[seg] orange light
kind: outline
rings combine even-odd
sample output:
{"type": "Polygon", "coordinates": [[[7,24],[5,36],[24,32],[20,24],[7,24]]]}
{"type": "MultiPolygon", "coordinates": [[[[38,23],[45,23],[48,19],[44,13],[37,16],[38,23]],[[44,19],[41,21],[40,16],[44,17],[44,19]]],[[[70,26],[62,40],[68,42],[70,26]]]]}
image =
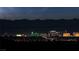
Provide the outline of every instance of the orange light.
{"type": "Polygon", "coordinates": [[[70,33],[63,33],[63,37],[67,37],[71,36],[70,33]]]}
{"type": "Polygon", "coordinates": [[[72,36],[79,37],[79,32],[76,32],[72,34],[74,35],[72,36]]]}

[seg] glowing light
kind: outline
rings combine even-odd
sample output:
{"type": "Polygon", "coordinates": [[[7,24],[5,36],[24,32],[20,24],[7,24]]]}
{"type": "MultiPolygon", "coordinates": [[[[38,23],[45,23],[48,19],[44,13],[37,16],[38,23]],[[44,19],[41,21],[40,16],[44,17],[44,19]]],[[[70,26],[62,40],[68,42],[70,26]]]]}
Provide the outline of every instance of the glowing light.
{"type": "Polygon", "coordinates": [[[23,35],[19,34],[16,34],[17,37],[21,37],[23,35]]]}
{"type": "Polygon", "coordinates": [[[31,36],[39,36],[40,34],[36,32],[31,32],[31,36]]]}
{"type": "Polygon", "coordinates": [[[63,37],[70,37],[71,36],[70,33],[63,33],[63,37]]]}
{"type": "Polygon", "coordinates": [[[79,37],[79,32],[77,32],[72,34],[74,35],[72,36],[79,37]]]}

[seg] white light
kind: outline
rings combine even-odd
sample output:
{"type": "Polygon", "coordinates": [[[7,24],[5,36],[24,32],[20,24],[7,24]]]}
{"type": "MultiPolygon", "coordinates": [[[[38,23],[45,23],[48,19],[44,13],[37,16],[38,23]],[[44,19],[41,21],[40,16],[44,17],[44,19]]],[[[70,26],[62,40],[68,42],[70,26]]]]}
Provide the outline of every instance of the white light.
{"type": "Polygon", "coordinates": [[[23,36],[20,34],[15,35],[18,37],[19,37],[23,36]]]}
{"type": "Polygon", "coordinates": [[[53,30],[51,31],[49,32],[57,32],[53,30]]]}

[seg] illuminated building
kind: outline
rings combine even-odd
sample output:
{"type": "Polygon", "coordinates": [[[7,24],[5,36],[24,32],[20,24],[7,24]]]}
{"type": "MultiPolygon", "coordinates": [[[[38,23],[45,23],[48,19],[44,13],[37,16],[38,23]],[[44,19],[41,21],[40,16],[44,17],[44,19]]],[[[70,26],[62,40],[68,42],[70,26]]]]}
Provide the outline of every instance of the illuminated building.
{"type": "Polygon", "coordinates": [[[50,36],[56,36],[57,32],[54,30],[53,30],[49,32],[50,34],[50,36]]]}
{"type": "Polygon", "coordinates": [[[79,32],[75,32],[74,31],[73,36],[78,37],[79,37],[79,32]]]}
{"type": "Polygon", "coordinates": [[[17,37],[27,37],[27,35],[25,34],[16,34],[17,37]]]}
{"type": "Polygon", "coordinates": [[[17,37],[22,37],[22,35],[20,34],[16,34],[17,37]]]}
{"type": "Polygon", "coordinates": [[[31,35],[29,36],[40,36],[40,34],[36,32],[31,32],[31,35]]]}
{"type": "Polygon", "coordinates": [[[63,37],[70,37],[72,35],[69,33],[63,33],[63,37]]]}
{"type": "Polygon", "coordinates": [[[54,30],[53,30],[51,31],[50,31],[48,35],[50,34],[50,38],[52,36],[61,36],[61,33],[54,30]]]}
{"type": "Polygon", "coordinates": [[[56,31],[55,30],[51,30],[50,33],[55,33],[56,31]]]}

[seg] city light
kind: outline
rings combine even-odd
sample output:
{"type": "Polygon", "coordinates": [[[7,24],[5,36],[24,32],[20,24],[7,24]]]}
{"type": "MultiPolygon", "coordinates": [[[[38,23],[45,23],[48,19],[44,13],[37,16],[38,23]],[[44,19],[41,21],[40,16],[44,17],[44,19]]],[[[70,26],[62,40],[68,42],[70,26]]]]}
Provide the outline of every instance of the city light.
{"type": "Polygon", "coordinates": [[[73,32],[71,33],[71,32],[65,32],[65,31],[64,32],[61,32],[61,31],[48,31],[48,32],[42,32],[41,34],[40,32],[30,32],[30,33],[17,33],[17,34],[12,34],[10,33],[9,34],[7,33],[7,35],[5,35],[5,33],[3,35],[1,35],[2,37],[16,37],[16,38],[18,37],[18,38],[21,38],[22,36],[23,40],[26,40],[28,38],[28,41],[29,39],[34,38],[34,39],[39,40],[40,39],[41,40],[41,39],[45,39],[45,40],[52,40],[52,39],[57,41],[66,41],[66,40],[69,40],[72,41],[72,40],[77,40],[77,38],[79,38],[79,32],[73,32]],[[42,38],[40,39],[40,38],[42,38]],[[71,40],[71,39],[73,39],[71,40]]]}
{"type": "Polygon", "coordinates": [[[72,35],[69,33],[63,33],[63,37],[70,37],[72,35]]]}
{"type": "Polygon", "coordinates": [[[16,34],[17,37],[21,37],[23,35],[19,34],[16,34]]]}
{"type": "Polygon", "coordinates": [[[73,36],[78,37],[79,37],[79,32],[75,32],[74,31],[73,36]]]}

